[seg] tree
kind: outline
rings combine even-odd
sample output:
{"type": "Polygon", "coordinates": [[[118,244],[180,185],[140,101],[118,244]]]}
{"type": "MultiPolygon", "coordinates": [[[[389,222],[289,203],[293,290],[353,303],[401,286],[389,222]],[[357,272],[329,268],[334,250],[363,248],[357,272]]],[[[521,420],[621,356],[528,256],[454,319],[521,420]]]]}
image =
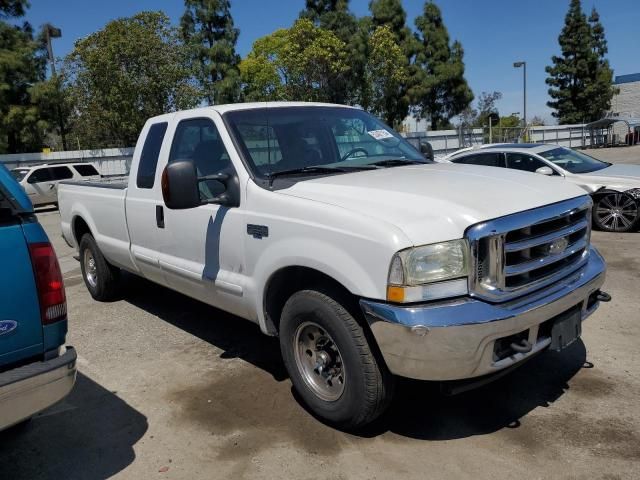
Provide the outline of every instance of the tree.
{"type": "Polygon", "coordinates": [[[417,17],[415,21],[417,29],[417,39],[419,43],[415,58],[415,68],[409,92],[411,103],[416,106],[417,116],[431,118],[431,125],[434,130],[450,123],[450,119],[467,109],[473,100],[474,96],[464,77],[465,68],[463,59],[464,55],[462,45],[457,40],[450,46],[450,38],[442,18],[440,10],[433,2],[426,2],[423,11],[423,15],[417,17]]]}
{"type": "Polygon", "coordinates": [[[592,101],[590,103],[590,117],[596,119],[600,117],[610,109],[611,105],[611,101],[617,90],[613,85],[613,71],[606,56],[608,52],[608,47],[603,26],[600,21],[600,17],[594,6],[589,18],[589,22],[592,33],[592,51],[594,55],[591,66],[591,74],[592,83],[589,89],[588,94],[592,101]]]}
{"type": "Polygon", "coordinates": [[[78,138],[83,148],[94,148],[112,146],[129,146],[134,144],[144,123],[150,117],[175,110],[196,106],[201,96],[199,90],[192,84],[186,51],[175,29],[171,27],[168,16],[160,12],[142,12],[132,17],[115,20],[109,23],[102,29],[76,42],[74,50],[67,56],[65,68],[74,107],[72,131],[78,138]]]}
{"type": "MultiPolygon", "coordinates": [[[[369,7],[372,17],[365,17],[361,23],[361,36],[372,37],[379,27],[386,27],[393,37],[394,43],[399,46],[403,54],[402,62],[398,63],[398,67],[405,71],[403,82],[387,94],[394,96],[385,99],[367,98],[371,91],[366,85],[361,92],[361,103],[364,105],[383,102],[388,106],[386,121],[393,125],[399,124],[409,113],[408,82],[412,76],[411,61],[415,48],[414,40],[410,30],[406,25],[406,13],[400,0],[370,0],[369,7]],[[393,105],[393,111],[389,109],[393,105]]],[[[373,54],[369,49],[372,42],[366,41],[366,54],[369,58],[373,54]]],[[[394,61],[400,61],[397,57],[394,61]]]]}
{"type": "Polygon", "coordinates": [[[598,119],[609,108],[615,89],[612,84],[613,74],[605,57],[607,50],[604,29],[600,23],[598,13],[594,10],[589,21],[583,12],[580,0],[572,0],[565,20],[565,24],[558,39],[561,50],[561,56],[552,56],[553,65],[546,68],[548,75],[546,82],[550,87],[548,92],[552,100],[547,104],[556,111],[551,114],[562,124],[588,122],[598,119]]]}
{"type": "Polygon", "coordinates": [[[542,117],[535,115],[529,122],[530,126],[545,126],[545,121],[542,117]]]}
{"type": "Polygon", "coordinates": [[[329,101],[337,103],[354,103],[358,101],[357,92],[361,89],[364,75],[364,68],[366,61],[366,49],[362,48],[362,39],[359,35],[359,22],[349,9],[349,0],[306,0],[306,8],[300,12],[300,18],[308,19],[317,27],[330,31],[346,45],[350,66],[351,74],[347,77],[341,78],[337,81],[330,81],[328,85],[329,95],[329,101]]]}
{"type": "Polygon", "coordinates": [[[290,29],[282,29],[259,39],[254,44],[252,50],[239,66],[242,80],[243,93],[246,99],[255,101],[268,100],[331,101],[331,95],[329,86],[345,78],[349,68],[345,44],[332,32],[315,27],[309,19],[298,19],[290,29]]]}
{"type": "Polygon", "coordinates": [[[39,121],[48,128],[44,143],[56,150],[66,150],[68,146],[65,141],[65,139],[69,132],[68,121],[73,111],[73,106],[71,102],[69,87],[65,82],[65,75],[60,73],[34,85],[30,90],[31,101],[36,107],[37,105],[39,121]]]}
{"type": "MultiPolygon", "coordinates": [[[[37,105],[33,103],[31,96],[32,88],[45,79],[46,61],[43,45],[39,44],[34,37],[33,30],[27,22],[19,27],[0,20],[0,153],[15,153],[40,150],[48,125],[40,116],[37,105]]],[[[4,1],[0,5],[0,17],[5,18],[22,15],[28,4],[23,1],[4,1]]]]}
{"type": "Polygon", "coordinates": [[[182,36],[188,47],[195,77],[203,92],[205,98],[209,104],[233,103],[239,100],[239,75],[238,66],[240,59],[235,50],[236,43],[239,35],[239,30],[235,27],[230,11],[230,0],[185,0],[186,10],[181,19],[180,27],[182,36]]]}
{"type": "Polygon", "coordinates": [[[26,11],[29,6],[29,2],[26,0],[0,0],[0,18],[5,17],[23,17],[26,11]]]}
{"type": "Polygon", "coordinates": [[[467,107],[458,115],[460,120],[460,125],[466,127],[483,127],[488,125],[488,118],[490,114],[499,114],[496,104],[502,97],[502,92],[494,91],[490,93],[483,91],[477,99],[477,110],[470,106],[467,107]]]}
{"type": "Polygon", "coordinates": [[[397,43],[390,27],[387,25],[376,28],[369,41],[369,56],[366,67],[366,80],[370,93],[371,102],[367,109],[381,118],[391,126],[402,121],[406,112],[399,110],[396,98],[401,93],[407,78],[406,58],[402,49],[397,43]]]}
{"type": "Polygon", "coordinates": [[[402,5],[401,0],[371,0],[369,4],[369,8],[372,14],[373,29],[383,26],[388,26],[395,38],[397,44],[401,46],[406,54],[410,47],[408,43],[411,39],[411,33],[409,29],[406,25],[406,13],[402,5]]]}

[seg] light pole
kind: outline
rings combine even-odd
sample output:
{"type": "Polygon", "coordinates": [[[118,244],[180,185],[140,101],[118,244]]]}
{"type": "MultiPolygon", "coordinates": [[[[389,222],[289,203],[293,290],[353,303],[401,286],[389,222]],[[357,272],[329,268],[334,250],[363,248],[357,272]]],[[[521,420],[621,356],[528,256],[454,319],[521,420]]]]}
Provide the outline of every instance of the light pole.
{"type": "MultiPolygon", "coordinates": [[[[59,83],[57,76],[51,38],[60,38],[62,34],[60,29],[50,24],[44,24],[47,45],[47,49],[51,71],[51,77],[55,83],[56,89],[59,89],[59,83]]],[[[65,131],[65,124],[60,105],[59,102],[56,106],[56,111],[58,118],[59,127],[63,150],[67,150],[66,136],[65,131]]],[[[58,90],[58,99],[60,99],[60,93],[58,90]]]]}
{"type": "Polygon", "coordinates": [[[518,62],[514,62],[513,67],[518,68],[523,67],[523,90],[524,88],[523,97],[523,119],[524,129],[527,125],[527,105],[526,84],[527,80],[526,69],[526,61],[520,61],[518,62]]]}

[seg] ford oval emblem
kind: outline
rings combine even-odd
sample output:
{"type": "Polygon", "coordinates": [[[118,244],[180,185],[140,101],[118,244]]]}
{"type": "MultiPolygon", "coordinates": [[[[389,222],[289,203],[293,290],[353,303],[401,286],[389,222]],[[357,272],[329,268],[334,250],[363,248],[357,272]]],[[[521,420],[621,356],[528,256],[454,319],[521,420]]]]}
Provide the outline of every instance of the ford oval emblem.
{"type": "Polygon", "coordinates": [[[559,255],[565,252],[569,245],[569,241],[566,237],[562,237],[552,242],[549,246],[548,249],[550,255],[559,255]]]}
{"type": "Polygon", "coordinates": [[[16,321],[12,320],[0,320],[0,336],[7,334],[8,334],[13,331],[17,328],[18,324],[16,321]]]}

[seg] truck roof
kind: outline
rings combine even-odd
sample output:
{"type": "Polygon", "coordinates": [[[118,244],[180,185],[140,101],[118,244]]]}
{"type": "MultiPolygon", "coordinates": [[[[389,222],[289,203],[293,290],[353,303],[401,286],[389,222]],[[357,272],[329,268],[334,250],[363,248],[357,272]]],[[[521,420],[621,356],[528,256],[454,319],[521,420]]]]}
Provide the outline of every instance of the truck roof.
{"type": "MultiPolygon", "coordinates": [[[[184,110],[188,112],[200,112],[213,109],[214,110],[221,114],[233,111],[246,110],[264,108],[301,107],[339,107],[343,108],[360,109],[356,107],[338,104],[314,102],[276,101],[278,102],[253,102],[215,105],[187,110],[184,110]]],[[[176,112],[174,112],[154,117],[151,118],[155,120],[171,118],[176,112]]]]}

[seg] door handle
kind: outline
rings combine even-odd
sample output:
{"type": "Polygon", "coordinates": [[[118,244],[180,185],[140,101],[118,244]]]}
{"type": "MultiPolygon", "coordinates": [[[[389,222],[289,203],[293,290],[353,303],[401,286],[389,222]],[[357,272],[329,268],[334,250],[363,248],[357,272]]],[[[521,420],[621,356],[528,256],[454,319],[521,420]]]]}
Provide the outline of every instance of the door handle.
{"type": "Polygon", "coordinates": [[[49,188],[50,190],[54,188],[56,186],[53,184],[49,184],[49,188]]]}
{"type": "Polygon", "coordinates": [[[165,228],[164,215],[164,210],[162,206],[160,205],[156,205],[156,219],[157,227],[160,228],[165,228]]]}

